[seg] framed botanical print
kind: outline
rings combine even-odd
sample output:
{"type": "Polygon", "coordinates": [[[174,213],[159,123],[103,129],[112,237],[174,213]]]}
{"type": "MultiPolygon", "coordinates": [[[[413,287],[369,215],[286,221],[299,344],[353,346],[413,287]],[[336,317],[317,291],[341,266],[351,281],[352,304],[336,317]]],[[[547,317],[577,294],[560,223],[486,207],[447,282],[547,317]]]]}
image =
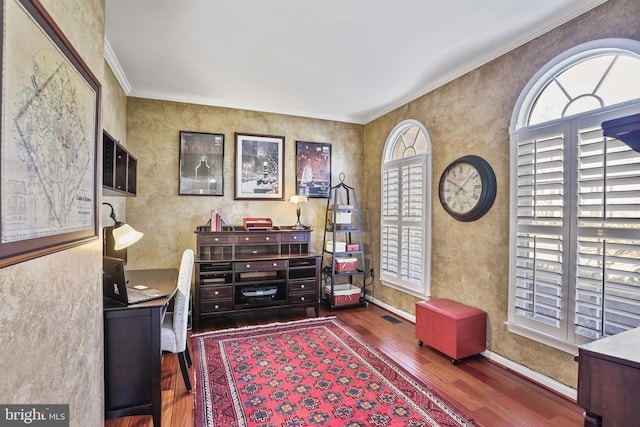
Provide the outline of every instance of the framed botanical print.
{"type": "Polygon", "coordinates": [[[224,134],[180,131],[179,195],[206,195],[220,196],[224,195],[224,134]]]}
{"type": "Polygon", "coordinates": [[[296,194],[304,195],[310,198],[328,198],[331,185],[331,144],[327,143],[296,141],[296,194]]]}
{"type": "Polygon", "coordinates": [[[284,200],[284,144],[285,138],[281,136],[259,135],[255,134],[235,133],[235,199],[272,200],[284,200]]]}

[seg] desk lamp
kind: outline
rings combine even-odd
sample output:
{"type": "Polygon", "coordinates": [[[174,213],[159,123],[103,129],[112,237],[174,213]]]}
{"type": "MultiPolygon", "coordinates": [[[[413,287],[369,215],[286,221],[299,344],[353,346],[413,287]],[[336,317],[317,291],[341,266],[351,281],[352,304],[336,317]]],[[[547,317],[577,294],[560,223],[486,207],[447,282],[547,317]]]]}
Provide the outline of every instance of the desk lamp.
{"type": "Polygon", "coordinates": [[[143,233],[137,231],[127,224],[117,220],[115,215],[113,206],[110,203],[101,203],[110,207],[111,209],[110,218],[114,221],[114,225],[111,227],[105,227],[105,254],[108,256],[114,256],[118,258],[122,258],[126,261],[126,253],[125,249],[135,243],[143,237],[143,233]],[[117,251],[122,251],[119,256],[113,252],[117,251]]]}
{"type": "Polygon", "coordinates": [[[301,224],[300,220],[301,208],[300,203],[303,203],[308,201],[307,197],[303,195],[295,195],[291,197],[289,201],[292,203],[296,203],[297,205],[297,223],[291,228],[294,230],[303,230],[305,227],[301,224]]]}

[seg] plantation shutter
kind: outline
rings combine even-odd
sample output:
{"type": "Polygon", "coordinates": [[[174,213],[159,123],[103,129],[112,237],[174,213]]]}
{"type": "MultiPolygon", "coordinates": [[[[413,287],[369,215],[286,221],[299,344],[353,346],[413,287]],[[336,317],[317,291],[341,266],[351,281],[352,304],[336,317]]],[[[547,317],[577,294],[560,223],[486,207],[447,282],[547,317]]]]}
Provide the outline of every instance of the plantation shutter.
{"type": "Polygon", "coordinates": [[[575,310],[575,334],[595,339],[640,326],[640,155],[619,140],[603,137],[600,126],[579,130],[577,187],[578,199],[577,256],[575,310]]]}
{"type": "Polygon", "coordinates": [[[387,274],[393,277],[397,277],[399,273],[400,245],[400,235],[399,231],[400,213],[399,205],[400,201],[400,171],[397,165],[386,165],[383,171],[382,224],[381,253],[382,251],[381,264],[382,274],[387,274]]]}
{"type": "Polygon", "coordinates": [[[526,322],[536,322],[538,328],[553,336],[560,337],[565,326],[563,322],[565,309],[563,299],[567,292],[566,277],[563,266],[566,253],[566,237],[563,233],[565,200],[565,136],[562,128],[555,126],[542,133],[538,130],[536,138],[528,138],[522,135],[517,145],[517,178],[516,182],[517,204],[516,210],[517,220],[515,282],[515,314],[526,322]]]}
{"type": "Polygon", "coordinates": [[[415,284],[420,285],[422,274],[423,259],[424,255],[423,250],[423,219],[424,201],[423,197],[424,167],[424,162],[416,161],[407,162],[402,168],[402,221],[401,225],[402,235],[402,248],[401,279],[415,284]]]}
{"type": "Polygon", "coordinates": [[[425,254],[424,243],[424,225],[425,205],[423,184],[425,177],[425,161],[424,156],[416,156],[411,158],[389,163],[385,165],[383,172],[382,229],[382,274],[389,278],[402,280],[405,287],[421,292],[422,286],[425,254]]]}

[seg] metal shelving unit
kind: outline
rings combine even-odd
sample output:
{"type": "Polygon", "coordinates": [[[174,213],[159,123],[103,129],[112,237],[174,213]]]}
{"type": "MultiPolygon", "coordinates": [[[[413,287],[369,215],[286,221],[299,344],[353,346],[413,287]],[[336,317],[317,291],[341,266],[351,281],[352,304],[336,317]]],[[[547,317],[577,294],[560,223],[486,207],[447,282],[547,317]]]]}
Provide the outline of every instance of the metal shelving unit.
{"type": "Polygon", "coordinates": [[[366,306],[365,293],[365,285],[366,273],[360,214],[357,201],[356,190],[344,183],[345,174],[341,172],[339,184],[330,188],[327,203],[322,259],[322,300],[332,311],[337,308],[359,307],[366,306]]]}

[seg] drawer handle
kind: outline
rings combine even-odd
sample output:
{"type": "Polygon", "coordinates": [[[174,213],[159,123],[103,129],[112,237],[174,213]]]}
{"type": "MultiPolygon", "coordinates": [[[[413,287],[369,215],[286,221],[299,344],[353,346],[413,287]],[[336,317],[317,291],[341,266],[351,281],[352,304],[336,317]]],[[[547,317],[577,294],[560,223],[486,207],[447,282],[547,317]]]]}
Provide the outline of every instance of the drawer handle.
{"type": "Polygon", "coordinates": [[[216,304],[214,307],[214,309],[219,309],[219,305],[216,304]]]}
{"type": "Polygon", "coordinates": [[[251,265],[250,264],[246,264],[246,268],[251,268],[251,265]]]}
{"type": "Polygon", "coordinates": [[[275,261],[272,265],[273,267],[277,267],[278,265],[277,261],[276,263],[275,261]]]}
{"type": "Polygon", "coordinates": [[[218,296],[216,295],[219,295],[219,293],[220,292],[216,291],[215,290],[214,295],[218,296]]]}
{"type": "Polygon", "coordinates": [[[305,285],[303,284],[299,287],[302,289],[306,288],[305,287],[305,285]]]}
{"type": "Polygon", "coordinates": [[[250,238],[249,237],[245,237],[245,241],[249,241],[250,238]]]}
{"type": "Polygon", "coordinates": [[[214,239],[215,242],[218,242],[219,240],[218,236],[217,238],[216,236],[214,239]]]}
{"type": "Polygon", "coordinates": [[[297,240],[297,236],[293,236],[293,240],[297,240]]]}
{"type": "Polygon", "coordinates": [[[305,300],[305,297],[301,297],[300,300],[303,301],[305,300]]]}
{"type": "Polygon", "coordinates": [[[265,236],[265,240],[269,241],[270,239],[271,238],[267,236],[266,238],[265,236]]]}

